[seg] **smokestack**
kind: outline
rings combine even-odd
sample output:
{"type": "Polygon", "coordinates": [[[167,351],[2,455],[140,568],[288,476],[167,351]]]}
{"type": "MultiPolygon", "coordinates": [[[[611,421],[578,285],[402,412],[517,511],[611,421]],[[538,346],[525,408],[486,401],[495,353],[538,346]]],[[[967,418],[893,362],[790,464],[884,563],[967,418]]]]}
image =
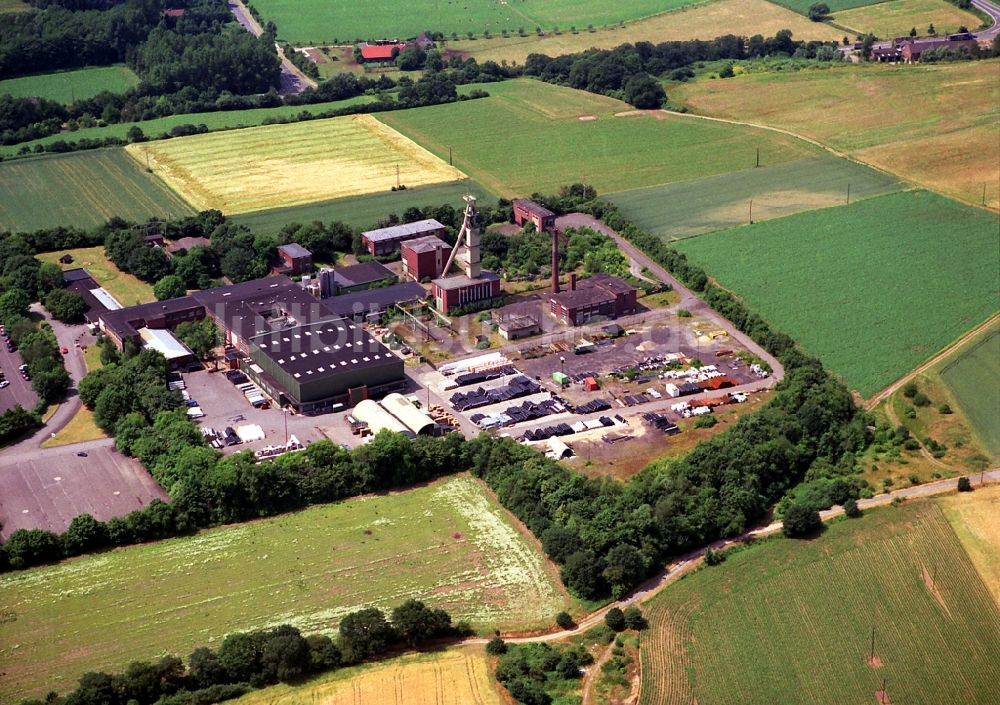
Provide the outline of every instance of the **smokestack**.
{"type": "Polygon", "coordinates": [[[575,292],[577,281],[577,276],[575,272],[570,274],[570,290],[575,292]]]}
{"type": "Polygon", "coordinates": [[[554,230],[552,233],[552,251],[551,258],[552,280],[552,293],[557,295],[560,291],[559,280],[558,251],[558,234],[554,230]]]}

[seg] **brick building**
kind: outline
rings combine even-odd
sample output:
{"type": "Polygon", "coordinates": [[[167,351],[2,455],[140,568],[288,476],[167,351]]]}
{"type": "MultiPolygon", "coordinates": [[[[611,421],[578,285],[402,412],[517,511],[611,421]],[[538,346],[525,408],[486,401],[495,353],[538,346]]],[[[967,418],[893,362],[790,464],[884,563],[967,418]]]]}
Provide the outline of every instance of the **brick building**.
{"type": "Polygon", "coordinates": [[[445,226],[433,218],[364,232],[362,236],[363,247],[373,256],[391,255],[398,250],[402,242],[413,239],[428,236],[442,236],[445,232],[445,226]]]}
{"type": "Polygon", "coordinates": [[[432,235],[405,241],[401,245],[403,271],[404,275],[409,277],[416,281],[421,281],[425,279],[434,279],[441,276],[451,250],[450,246],[438,237],[432,235]]]}
{"type": "Polygon", "coordinates": [[[500,277],[492,271],[482,270],[477,278],[471,278],[464,274],[459,274],[432,280],[432,295],[437,309],[446,314],[453,308],[475,305],[491,301],[501,296],[500,277]]]}
{"type": "Polygon", "coordinates": [[[517,199],[512,202],[515,224],[522,227],[527,223],[533,223],[538,232],[554,232],[556,215],[544,206],[527,199],[517,199]]]}
{"type": "Polygon", "coordinates": [[[313,265],[311,252],[297,243],[291,243],[277,247],[277,253],[279,260],[278,264],[273,267],[273,274],[300,275],[311,272],[313,265]]]}
{"type": "Polygon", "coordinates": [[[600,273],[577,282],[575,275],[571,275],[570,290],[549,295],[549,313],[563,324],[575,326],[582,325],[595,318],[616,318],[636,312],[637,306],[637,290],[622,279],[604,273],[600,273]]]}

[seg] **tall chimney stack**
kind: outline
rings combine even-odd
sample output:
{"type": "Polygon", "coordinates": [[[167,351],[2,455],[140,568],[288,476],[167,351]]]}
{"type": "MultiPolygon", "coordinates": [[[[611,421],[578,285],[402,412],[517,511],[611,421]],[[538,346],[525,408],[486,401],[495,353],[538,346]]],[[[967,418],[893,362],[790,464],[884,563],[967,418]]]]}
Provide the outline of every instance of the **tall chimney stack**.
{"type": "Polygon", "coordinates": [[[570,274],[570,290],[575,292],[577,283],[577,276],[575,272],[570,274]]]}
{"type": "Polygon", "coordinates": [[[552,273],[552,293],[556,294],[560,292],[559,277],[558,252],[558,233],[553,229],[552,234],[551,267],[552,273]]]}

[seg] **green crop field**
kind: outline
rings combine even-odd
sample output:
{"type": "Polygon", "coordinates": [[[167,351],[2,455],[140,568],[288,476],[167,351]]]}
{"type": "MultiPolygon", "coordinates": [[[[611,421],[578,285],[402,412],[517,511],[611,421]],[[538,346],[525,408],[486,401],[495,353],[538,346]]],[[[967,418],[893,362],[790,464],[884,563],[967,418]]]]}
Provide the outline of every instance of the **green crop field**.
{"type": "Polygon", "coordinates": [[[994,329],[966,349],[941,369],[940,374],[988,452],[995,456],[1000,456],[1000,390],[997,385],[1000,375],[1000,330],[994,329]]]}
{"type": "Polygon", "coordinates": [[[504,2],[489,0],[469,0],[463,3],[453,0],[348,0],[332,3],[315,0],[255,0],[254,4],[265,20],[277,24],[279,39],[300,45],[398,37],[413,37],[426,30],[465,35],[468,31],[480,36],[487,30],[498,36],[504,29],[514,33],[520,28],[533,33],[537,25],[546,30],[560,29],[569,31],[572,25],[583,31],[589,24],[603,26],[648,16],[699,3],[706,0],[635,0],[622,4],[606,3],[599,0],[511,0],[504,2]]]}
{"type": "Polygon", "coordinates": [[[9,94],[15,97],[39,97],[66,104],[76,100],[88,99],[104,91],[120,93],[138,84],[139,79],[132,71],[123,65],[88,68],[8,79],[0,81],[0,95],[9,94]]]}
{"type": "Polygon", "coordinates": [[[817,153],[818,149],[792,137],[767,131],[682,117],[661,111],[637,113],[626,104],[610,98],[526,79],[491,85],[488,99],[377,114],[380,119],[446,160],[451,149],[455,165],[491,191],[504,196],[526,195],[536,191],[554,192],[563,185],[581,181],[595,186],[600,194],[729,172],[753,166],[756,148],[760,147],[762,163],[770,166],[817,153]]]}
{"type": "Polygon", "coordinates": [[[24,146],[32,150],[37,145],[46,145],[60,140],[71,142],[86,139],[99,139],[114,137],[125,140],[128,130],[134,127],[140,128],[147,137],[155,138],[179,125],[205,125],[210,131],[259,126],[269,119],[291,118],[305,111],[313,114],[375,101],[376,97],[364,95],[339,101],[308,105],[286,106],[229,111],[175,115],[143,121],[80,129],[73,132],[64,132],[27,142],[14,145],[0,146],[0,155],[9,156],[16,155],[24,146]]]}
{"type": "Polygon", "coordinates": [[[569,606],[556,577],[535,547],[508,522],[507,516],[476,479],[458,476],[410,491],[315,507],[294,514],[208,531],[194,537],[174,539],[72,560],[59,565],[0,576],[0,602],[4,609],[0,629],[0,701],[67,689],[83,671],[120,669],[132,660],[173,652],[185,656],[197,646],[218,642],[228,633],[290,622],[306,632],[333,632],[344,613],[366,606],[392,607],[412,597],[449,611],[455,620],[468,619],[478,630],[532,628],[550,624],[553,615],[569,606]]]}
{"type": "Polygon", "coordinates": [[[937,503],[926,500],[906,506],[870,511],[863,518],[836,523],[811,542],[775,538],[731,556],[720,567],[703,569],[663,591],[645,607],[650,629],[642,634],[642,689],[640,705],[704,705],[800,703],[815,705],[878,703],[876,692],[886,685],[887,703],[904,704],[959,703],[990,705],[1000,696],[1000,611],[937,503]],[[871,651],[873,626],[875,630],[874,660],[871,651]]]}
{"type": "Polygon", "coordinates": [[[906,186],[896,178],[846,159],[825,153],[816,156],[773,166],[745,170],[689,181],[609,194],[606,198],[618,206],[622,213],[642,228],[668,239],[679,239],[747,223],[751,215],[756,223],[808,210],[845,204],[849,187],[852,201],[898,191],[906,186]]]}
{"type": "Polygon", "coordinates": [[[0,163],[0,230],[27,231],[64,225],[91,227],[105,223],[112,215],[134,220],[144,220],[152,217],[169,218],[192,214],[193,210],[153,176],[146,173],[120,149],[106,149],[60,155],[46,156],[0,163]]]}
{"type": "MultiPolygon", "coordinates": [[[[886,0],[825,0],[825,4],[829,7],[832,12],[853,8],[876,4],[886,0]]],[[[813,0],[770,0],[788,8],[807,16],[809,8],[816,2],[813,0]]]]}
{"type": "Polygon", "coordinates": [[[394,192],[390,191],[330,200],[312,204],[267,210],[237,215],[232,218],[237,223],[245,225],[255,232],[276,234],[287,224],[296,222],[303,224],[318,220],[322,222],[340,221],[359,228],[371,228],[391,213],[401,216],[406,209],[413,207],[435,206],[449,204],[457,210],[464,207],[463,196],[470,193],[479,197],[481,205],[495,204],[497,199],[475,182],[469,179],[465,180],[425,186],[394,192]]]}
{"type": "Polygon", "coordinates": [[[679,241],[674,245],[781,331],[787,333],[867,398],[997,311],[998,274],[996,256],[999,241],[996,215],[923,191],[899,193],[679,241]]]}
{"type": "Polygon", "coordinates": [[[906,35],[915,27],[920,35],[925,34],[929,25],[933,24],[939,35],[954,33],[962,26],[974,31],[982,21],[970,12],[959,8],[947,0],[889,0],[875,4],[834,13],[833,19],[837,24],[852,29],[856,35],[870,32],[882,37],[896,37],[906,35]]]}

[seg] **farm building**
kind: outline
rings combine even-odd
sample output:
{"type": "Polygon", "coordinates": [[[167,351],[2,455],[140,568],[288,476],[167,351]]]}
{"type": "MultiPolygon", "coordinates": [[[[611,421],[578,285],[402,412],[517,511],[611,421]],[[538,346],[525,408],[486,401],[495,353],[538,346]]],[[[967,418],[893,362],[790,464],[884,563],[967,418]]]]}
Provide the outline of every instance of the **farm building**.
{"type": "Polygon", "coordinates": [[[471,278],[464,273],[432,280],[432,296],[436,306],[443,314],[454,308],[482,304],[498,299],[501,295],[500,278],[497,274],[488,270],[481,270],[477,278],[471,278]]]}
{"type": "Polygon", "coordinates": [[[549,295],[549,313],[561,323],[576,326],[581,325],[595,318],[616,318],[636,312],[637,305],[637,290],[622,279],[607,274],[599,273],[578,282],[575,275],[571,275],[570,290],[549,295]]]}
{"type": "Polygon", "coordinates": [[[388,268],[377,262],[365,262],[357,264],[333,269],[333,275],[336,295],[351,293],[368,290],[384,283],[395,283],[397,279],[396,275],[388,268]]]}
{"type": "Polygon", "coordinates": [[[416,281],[438,278],[442,275],[444,266],[451,251],[451,247],[437,236],[432,235],[404,241],[401,245],[403,271],[404,275],[416,281]]]}
{"type": "Polygon", "coordinates": [[[312,270],[312,255],[310,251],[296,243],[285,244],[277,247],[278,262],[272,269],[273,274],[298,275],[306,274],[312,270]]]}
{"type": "Polygon", "coordinates": [[[515,224],[522,227],[527,223],[533,223],[538,232],[554,232],[556,215],[551,211],[543,206],[527,199],[516,199],[512,203],[515,224]]]}
{"type": "Polygon", "coordinates": [[[163,234],[155,233],[144,235],[144,240],[146,244],[152,247],[157,247],[161,248],[165,246],[163,234]]]}
{"type": "Polygon", "coordinates": [[[944,49],[955,51],[964,48],[971,50],[978,45],[974,35],[966,33],[939,38],[935,37],[916,39],[907,37],[894,39],[887,45],[874,46],[869,57],[874,61],[883,62],[895,62],[912,63],[919,62],[922,54],[931,49],[944,49]]]}
{"type": "Polygon", "coordinates": [[[181,238],[170,243],[166,248],[168,255],[173,256],[179,253],[188,251],[196,247],[209,247],[211,243],[208,238],[197,236],[199,237],[187,237],[181,238]]]}
{"type": "Polygon", "coordinates": [[[380,42],[369,43],[365,42],[358,45],[360,62],[365,63],[388,62],[394,61],[397,55],[409,46],[406,42],[384,41],[380,42]]]}
{"type": "Polygon", "coordinates": [[[432,218],[409,223],[363,232],[362,237],[363,246],[373,256],[391,255],[399,249],[401,242],[427,236],[442,236],[445,232],[445,226],[432,218]]]}

